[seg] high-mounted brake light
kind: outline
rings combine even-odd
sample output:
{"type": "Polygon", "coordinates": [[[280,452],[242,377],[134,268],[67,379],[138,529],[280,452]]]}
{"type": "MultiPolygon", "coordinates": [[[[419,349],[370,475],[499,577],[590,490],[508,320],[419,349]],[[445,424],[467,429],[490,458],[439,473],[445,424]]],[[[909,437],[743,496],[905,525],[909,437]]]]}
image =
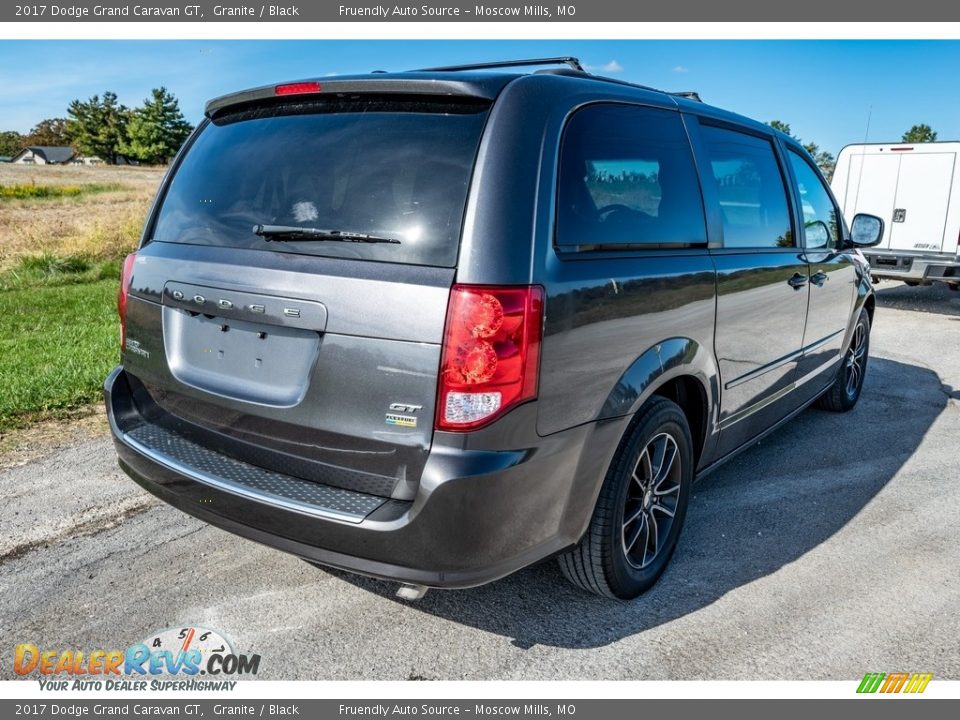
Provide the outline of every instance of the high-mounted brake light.
{"type": "Polygon", "coordinates": [[[279,96],[303,94],[317,93],[321,92],[321,86],[319,82],[310,81],[312,82],[302,82],[285,84],[279,85],[275,87],[275,95],[279,96]]]}
{"type": "Polygon", "coordinates": [[[514,406],[536,397],[543,315],[543,289],[538,286],[517,287],[454,285],[449,298],[441,360],[436,421],[436,429],[459,431],[475,429],[490,422],[514,406]]]}
{"type": "Polygon", "coordinates": [[[136,253],[134,252],[126,256],[123,263],[119,290],[117,300],[117,306],[120,323],[120,341],[121,351],[126,350],[126,318],[129,290],[132,280],[136,253]]]}

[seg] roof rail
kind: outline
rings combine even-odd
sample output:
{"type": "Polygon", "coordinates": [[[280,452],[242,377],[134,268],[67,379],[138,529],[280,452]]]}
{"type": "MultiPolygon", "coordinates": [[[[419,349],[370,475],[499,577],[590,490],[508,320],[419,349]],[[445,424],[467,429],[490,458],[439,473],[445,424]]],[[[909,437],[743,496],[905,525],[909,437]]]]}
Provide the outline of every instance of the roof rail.
{"type": "Polygon", "coordinates": [[[426,68],[418,70],[424,72],[450,72],[471,70],[546,65],[566,65],[577,72],[586,73],[578,58],[569,56],[567,57],[536,58],[472,64],[426,68]]]}
{"type": "Polygon", "coordinates": [[[489,69],[546,65],[562,65],[567,67],[556,69],[539,70],[537,74],[541,73],[587,77],[594,80],[666,94],[687,99],[698,102],[702,102],[698,92],[692,91],[668,92],[655,88],[632,82],[590,73],[583,66],[578,58],[571,56],[559,56],[561,57],[521,59],[483,63],[425,68],[414,72],[452,72],[483,69],[489,69]]]}

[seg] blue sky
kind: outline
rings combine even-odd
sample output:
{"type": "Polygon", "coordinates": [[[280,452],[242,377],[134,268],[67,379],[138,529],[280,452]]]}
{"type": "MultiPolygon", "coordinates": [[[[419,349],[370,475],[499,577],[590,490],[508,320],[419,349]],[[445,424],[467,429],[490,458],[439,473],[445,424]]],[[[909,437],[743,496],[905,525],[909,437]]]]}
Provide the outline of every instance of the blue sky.
{"type": "Polygon", "coordinates": [[[960,41],[385,41],[270,41],[0,41],[0,130],[26,131],[44,117],[63,116],[70,100],[114,90],[125,105],[138,105],[153,87],[164,85],[180,99],[181,109],[192,123],[200,120],[204,102],[213,96],[250,86],[307,77],[522,57],[576,55],[596,72],[668,90],[697,90],[705,101],[762,120],[780,119],[791,124],[795,134],[836,154],[843,145],[863,141],[871,108],[870,141],[896,141],[913,123],[928,122],[944,139],[960,139],[960,93],[956,89],[960,66],[960,41]]]}

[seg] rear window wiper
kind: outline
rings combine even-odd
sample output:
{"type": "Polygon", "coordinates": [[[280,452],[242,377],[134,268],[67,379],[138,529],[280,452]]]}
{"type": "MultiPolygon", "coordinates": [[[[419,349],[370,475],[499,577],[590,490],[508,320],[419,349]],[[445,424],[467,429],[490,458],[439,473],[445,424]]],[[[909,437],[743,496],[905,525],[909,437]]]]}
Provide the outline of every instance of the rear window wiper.
{"type": "Polygon", "coordinates": [[[330,241],[366,243],[402,244],[398,239],[356,232],[281,225],[266,225],[260,224],[253,226],[253,233],[263,238],[267,241],[308,241],[312,240],[321,241],[330,241]]]}

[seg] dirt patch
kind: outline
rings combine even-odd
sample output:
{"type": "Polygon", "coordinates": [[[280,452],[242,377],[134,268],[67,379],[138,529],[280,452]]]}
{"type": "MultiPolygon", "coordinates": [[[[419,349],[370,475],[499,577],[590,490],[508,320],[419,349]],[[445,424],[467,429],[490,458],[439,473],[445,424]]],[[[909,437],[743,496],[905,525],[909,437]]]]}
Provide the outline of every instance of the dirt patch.
{"type": "Polygon", "coordinates": [[[82,407],[70,412],[69,416],[63,418],[39,420],[23,428],[0,433],[0,471],[21,466],[50,454],[62,448],[84,440],[106,436],[109,432],[105,409],[100,403],[82,407]]]}
{"type": "Polygon", "coordinates": [[[104,532],[120,525],[126,520],[160,504],[158,499],[145,495],[128,500],[109,508],[93,508],[79,517],[71,518],[71,522],[60,528],[50,535],[20,540],[5,546],[0,540],[0,564],[16,559],[38,548],[46,548],[64,540],[91,536],[104,532]]]}

